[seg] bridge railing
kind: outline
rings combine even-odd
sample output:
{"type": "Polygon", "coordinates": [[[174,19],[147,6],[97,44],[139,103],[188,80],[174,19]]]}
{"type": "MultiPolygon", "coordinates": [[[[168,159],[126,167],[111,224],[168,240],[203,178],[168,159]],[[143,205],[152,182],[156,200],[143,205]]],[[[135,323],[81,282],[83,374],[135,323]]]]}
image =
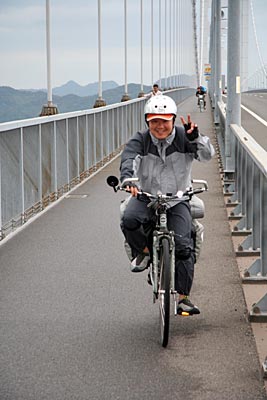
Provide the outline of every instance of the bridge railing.
{"type": "MultiPolygon", "coordinates": [[[[267,283],[267,152],[241,127],[232,123],[230,127],[231,137],[230,139],[234,150],[233,153],[234,177],[233,181],[226,179],[224,183],[224,192],[228,199],[227,205],[233,208],[229,216],[229,220],[236,220],[236,223],[231,234],[245,238],[235,253],[239,256],[251,256],[257,258],[248,269],[244,272],[242,279],[244,283],[267,283]]],[[[250,312],[249,316],[252,321],[267,321],[267,292],[264,297],[254,304],[250,312]]],[[[225,118],[226,116],[224,103],[219,103],[220,115],[220,127],[218,137],[219,146],[223,166],[225,161],[225,118]]]]}
{"type": "MultiPolygon", "coordinates": [[[[0,124],[0,241],[12,231],[29,220],[32,216],[41,211],[48,205],[59,198],[82,181],[90,176],[120,152],[121,148],[134,132],[145,128],[143,113],[145,98],[140,98],[129,101],[93,109],[11,122],[0,124]]],[[[178,103],[194,93],[194,89],[180,88],[165,92],[178,103]]]]}

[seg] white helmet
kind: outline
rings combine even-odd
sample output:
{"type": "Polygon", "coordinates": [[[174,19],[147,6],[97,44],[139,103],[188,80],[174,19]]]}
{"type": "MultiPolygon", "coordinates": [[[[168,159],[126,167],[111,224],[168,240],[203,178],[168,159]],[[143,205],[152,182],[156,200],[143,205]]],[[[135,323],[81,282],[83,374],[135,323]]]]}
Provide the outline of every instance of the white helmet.
{"type": "Polygon", "coordinates": [[[162,95],[160,96],[155,96],[150,98],[146,103],[144,109],[145,118],[147,122],[153,119],[158,118],[164,119],[167,120],[171,120],[176,117],[177,111],[177,107],[173,99],[168,96],[162,95]]]}

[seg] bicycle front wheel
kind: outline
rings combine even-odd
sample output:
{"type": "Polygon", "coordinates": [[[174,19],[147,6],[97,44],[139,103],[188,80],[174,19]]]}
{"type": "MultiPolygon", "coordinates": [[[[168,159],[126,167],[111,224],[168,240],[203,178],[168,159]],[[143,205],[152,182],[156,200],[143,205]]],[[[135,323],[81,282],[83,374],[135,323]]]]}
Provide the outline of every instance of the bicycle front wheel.
{"type": "Polygon", "coordinates": [[[169,242],[167,238],[162,238],[161,248],[159,262],[160,273],[159,282],[159,303],[160,329],[161,343],[163,347],[167,347],[169,335],[170,315],[170,249],[169,242]]]}

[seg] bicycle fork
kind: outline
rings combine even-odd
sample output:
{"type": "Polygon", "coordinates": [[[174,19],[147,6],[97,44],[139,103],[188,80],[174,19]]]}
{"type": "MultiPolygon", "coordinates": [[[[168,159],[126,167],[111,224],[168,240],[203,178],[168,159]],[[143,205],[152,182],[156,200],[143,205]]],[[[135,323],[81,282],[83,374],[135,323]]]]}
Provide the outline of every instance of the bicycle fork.
{"type": "Polygon", "coordinates": [[[150,276],[152,284],[154,296],[154,303],[158,296],[158,292],[159,270],[159,257],[158,257],[160,249],[160,243],[162,236],[168,239],[170,247],[170,291],[173,296],[174,310],[174,314],[177,315],[177,292],[175,289],[175,249],[174,232],[168,232],[168,235],[164,232],[154,231],[153,234],[153,259],[152,268],[150,272],[150,276]]]}
{"type": "Polygon", "coordinates": [[[171,255],[170,260],[171,266],[170,264],[171,272],[171,279],[170,283],[171,293],[173,295],[174,313],[176,316],[177,314],[177,292],[175,289],[175,249],[174,232],[171,232],[171,236],[170,251],[171,255]]]}

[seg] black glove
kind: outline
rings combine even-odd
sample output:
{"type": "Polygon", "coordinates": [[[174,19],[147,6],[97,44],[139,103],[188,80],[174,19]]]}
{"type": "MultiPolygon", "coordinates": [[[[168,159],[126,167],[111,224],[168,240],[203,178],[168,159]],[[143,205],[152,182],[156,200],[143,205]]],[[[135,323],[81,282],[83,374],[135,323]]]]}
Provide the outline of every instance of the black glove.
{"type": "Polygon", "coordinates": [[[186,136],[189,141],[192,141],[196,139],[199,135],[198,127],[196,125],[194,128],[192,132],[190,133],[187,132],[191,129],[191,123],[187,123],[189,124],[184,124],[185,132],[186,136]]]}
{"type": "Polygon", "coordinates": [[[122,188],[126,188],[128,186],[129,188],[134,187],[134,188],[138,188],[137,184],[135,182],[127,181],[128,182],[123,183],[125,182],[122,183],[122,188]]]}

